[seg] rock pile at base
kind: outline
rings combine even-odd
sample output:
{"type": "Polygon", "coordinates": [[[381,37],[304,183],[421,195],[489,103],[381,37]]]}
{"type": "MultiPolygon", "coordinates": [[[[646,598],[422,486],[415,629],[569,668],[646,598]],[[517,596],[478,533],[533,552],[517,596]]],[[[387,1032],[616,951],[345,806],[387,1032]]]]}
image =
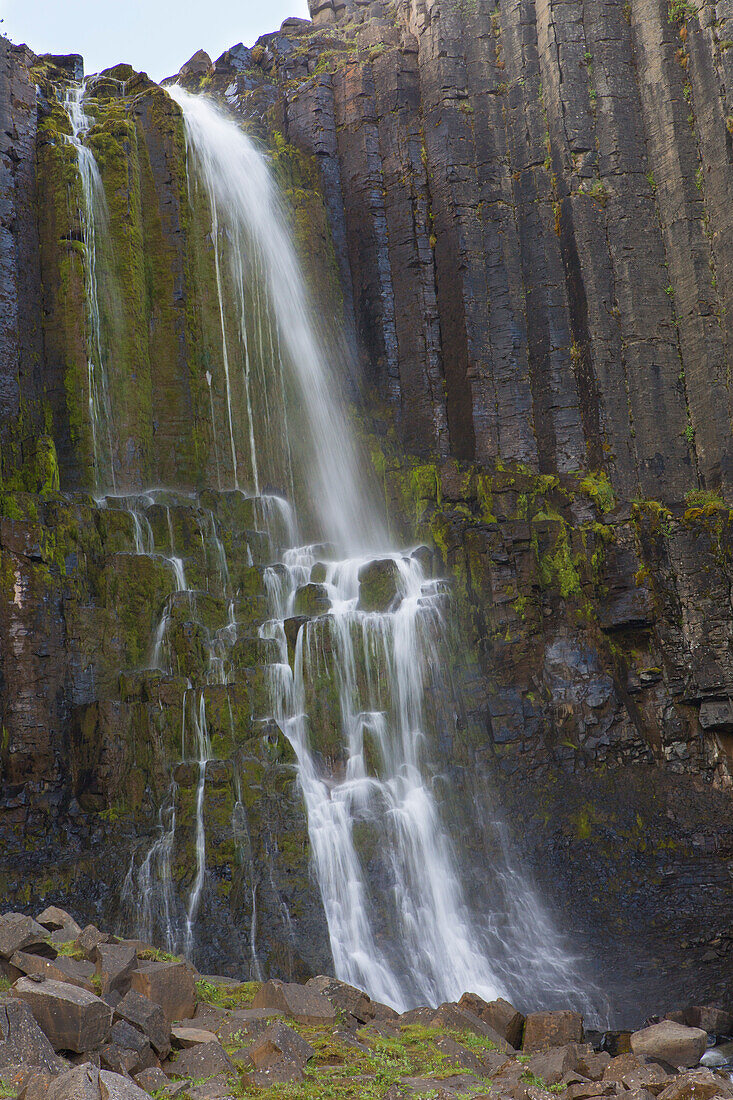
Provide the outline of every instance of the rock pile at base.
{"type": "Polygon", "coordinates": [[[487,1100],[591,1100],[609,1097],[640,1100],[733,1100],[733,1087],[726,1063],[733,1058],[733,1043],[708,1046],[733,1032],[733,1018],[724,1007],[702,1006],[676,1012],[633,1033],[585,1033],[582,1016],[570,1010],[523,1014],[505,1000],[486,1001],[469,991],[456,1003],[419,1007],[400,1014],[335,978],[319,975],[302,985],[274,980],[255,983],[199,974],[191,965],[137,941],[122,941],[91,926],[82,929],[63,911],[50,908],[36,918],[10,912],[0,918],[0,1097],[21,1100],[228,1100],[249,1096],[387,1100],[471,1098],[487,1100]]]}

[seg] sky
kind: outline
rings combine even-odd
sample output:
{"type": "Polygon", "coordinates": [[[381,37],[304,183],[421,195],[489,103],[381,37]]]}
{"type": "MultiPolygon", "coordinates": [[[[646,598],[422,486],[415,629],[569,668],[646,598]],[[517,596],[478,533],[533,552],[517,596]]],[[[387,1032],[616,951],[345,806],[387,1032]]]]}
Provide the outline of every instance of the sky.
{"type": "Polygon", "coordinates": [[[214,60],[227,48],[241,41],[250,46],[261,34],[277,30],[287,16],[308,17],[307,0],[0,0],[0,30],[16,43],[26,42],[36,53],[81,53],[85,60],[85,72],[92,73],[121,62],[128,63],[157,80],[173,74],[199,49],[203,48],[214,60]]]}

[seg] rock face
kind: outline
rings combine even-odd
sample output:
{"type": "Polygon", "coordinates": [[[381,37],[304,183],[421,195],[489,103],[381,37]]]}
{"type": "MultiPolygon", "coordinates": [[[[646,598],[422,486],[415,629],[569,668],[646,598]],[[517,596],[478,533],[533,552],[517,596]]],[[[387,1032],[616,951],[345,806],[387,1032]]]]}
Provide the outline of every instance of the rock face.
{"type": "MultiPolygon", "coordinates": [[[[539,880],[590,955],[600,941],[612,977],[633,946],[657,978],[631,999],[638,1014],[659,1004],[712,1001],[727,992],[733,956],[729,909],[733,751],[731,460],[729,373],[733,296],[729,18],[717,8],[654,0],[509,3],[313,0],[313,23],[291,20],[252,49],[234,46],[214,62],[201,51],[180,72],[183,84],[218,96],[272,148],[320,314],[344,314],[358,367],[353,389],[377,398],[360,409],[392,526],[407,545],[426,544],[433,574],[449,576],[471,658],[458,662],[465,712],[441,723],[436,764],[451,777],[446,809],[462,830],[470,872],[480,881],[488,849],[479,821],[501,803],[539,880]]],[[[266,542],[252,501],[218,488],[232,474],[215,434],[228,415],[209,214],[189,198],[180,111],[154,82],[122,65],[93,82],[89,106],[121,286],[109,388],[117,416],[110,465],[129,491],[165,484],[169,494],[135,503],[150,525],[151,547],[119,500],[95,501],[79,194],[59,88],[80,73],[78,56],[40,58],[0,38],[0,881],[3,897],[72,905],[78,917],[162,930],[162,912],[181,920],[197,871],[193,816],[201,779],[207,837],[205,957],[248,973],[302,980],[330,967],[329,943],[288,741],[262,719],[266,542]],[[227,618],[231,592],[240,635],[224,685],[210,685],[204,643],[227,618]],[[194,690],[204,695],[213,755],[203,767],[179,749],[194,690]],[[147,870],[180,892],[155,908],[122,884],[147,870]],[[172,673],[150,668],[151,639],[165,620],[172,673]],[[182,559],[196,597],[179,591],[169,555],[182,559]],[[172,852],[169,880],[145,859],[172,852]],[[221,579],[222,546],[232,587],[221,579]]],[[[362,577],[362,607],[378,611],[397,597],[395,563],[377,562],[362,577]]],[[[322,573],[312,575],[285,630],[291,651],[302,623],[329,610],[322,573]]],[[[332,742],[327,685],[319,685],[319,752],[335,768],[343,762],[332,742]]],[[[244,482],[251,471],[246,431],[231,444],[244,482]]],[[[77,937],[51,912],[43,933],[77,937]]],[[[32,940],[7,940],[8,953],[34,951],[32,940]]],[[[103,978],[125,988],[124,966],[103,978]]],[[[496,1031],[519,1024],[486,1017],[496,1031]]],[[[96,965],[92,933],[81,942],[96,965]]]]}

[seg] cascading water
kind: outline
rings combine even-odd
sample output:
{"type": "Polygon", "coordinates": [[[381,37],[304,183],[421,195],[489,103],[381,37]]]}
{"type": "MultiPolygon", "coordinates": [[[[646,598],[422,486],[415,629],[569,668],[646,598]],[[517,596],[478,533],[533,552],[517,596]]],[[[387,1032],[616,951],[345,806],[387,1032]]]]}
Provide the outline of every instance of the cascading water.
{"type": "MultiPolygon", "coordinates": [[[[480,915],[461,882],[458,857],[435,793],[438,778],[430,762],[431,731],[428,711],[432,693],[438,693],[446,630],[440,585],[424,575],[419,557],[384,551],[383,525],[361,483],[356,450],[309,316],[308,299],[277,192],[264,159],[247,136],[210,102],[174,86],[169,91],[184,113],[191,172],[207,197],[212,216],[227,388],[231,382],[231,349],[227,346],[219,233],[226,230],[231,283],[238,304],[243,370],[250,386],[247,317],[254,282],[258,315],[269,313],[269,348],[258,328],[260,364],[267,355],[304,410],[308,433],[298,460],[307,472],[307,488],[324,537],[352,556],[341,560],[330,550],[293,546],[265,575],[271,615],[259,634],[277,646],[279,658],[268,667],[271,712],[296,752],[314,864],[324,904],[336,974],[397,1006],[455,998],[468,988],[489,997],[518,991],[524,1004],[560,997],[588,1008],[570,959],[511,857],[486,870],[499,909],[480,915]],[[360,609],[360,573],[377,547],[395,575],[395,597],[385,611],[360,609]],[[320,607],[303,622],[293,618],[303,589],[314,591],[320,607]],[[337,688],[330,710],[321,697],[331,684],[337,688]],[[504,920],[519,906],[522,920],[504,920]]],[[[255,479],[263,471],[250,406],[249,438],[255,479]]],[[[199,861],[189,912],[197,907],[201,881],[199,861]]],[[[232,434],[232,478],[238,479],[232,434]]]]}
{"type": "Polygon", "coordinates": [[[79,211],[82,239],[85,248],[84,263],[85,292],[88,332],[87,343],[87,376],[89,417],[91,426],[95,483],[97,489],[110,487],[115,491],[116,483],[107,369],[103,347],[99,280],[100,250],[101,240],[109,238],[109,215],[106,197],[98,165],[92,152],[83,141],[93,122],[84,111],[85,85],[69,85],[63,104],[69,118],[71,130],[68,140],[75,149],[81,186],[81,200],[79,211]]]}

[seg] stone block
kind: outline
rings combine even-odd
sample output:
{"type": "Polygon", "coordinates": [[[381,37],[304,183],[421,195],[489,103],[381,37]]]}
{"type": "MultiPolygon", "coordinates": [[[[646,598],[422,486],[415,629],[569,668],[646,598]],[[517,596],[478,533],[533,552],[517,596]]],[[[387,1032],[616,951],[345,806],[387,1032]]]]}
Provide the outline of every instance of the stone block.
{"type": "Polygon", "coordinates": [[[114,1009],[114,1021],[123,1020],[131,1024],[145,1035],[160,1057],[165,1057],[170,1049],[170,1029],[167,1023],[165,1014],[161,1006],[153,1002],[147,997],[135,991],[129,991],[114,1009]]]}
{"type": "Polygon", "coordinates": [[[63,1068],[63,1062],[56,1054],[48,1038],[37,1023],[29,1006],[15,999],[3,998],[0,1002],[0,1068],[22,1064],[33,1066],[49,1074],[58,1074],[63,1068]]]}
{"type": "Polygon", "coordinates": [[[140,964],[139,969],[133,972],[131,979],[131,988],[162,1008],[169,1028],[173,1021],[190,1018],[194,1013],[196,1002],[196,990],[192,972],[184,963],[175,961],[145,962],[140,964]]]}
{"type": "Polygon", "coordinates": [[[582,1043],[583,1031],[583,1020],[580,1014],[572,1011],[564,1010],[533,1013],[526,1017],[523,1041],[523,1050],[528,1053],[575,1042],[582,1043]]]}
{"type": "Polygon", "coordinates": [[[634,1054],[640,1057],[658,1059],[676,1067],[692,1067],[697,1065],[707,1046],[707,1034],[703,1029],[687,1027],[669,1020],[664,1020],[659,1023],[633,1033],[631,1037],[631,1047],[634,1054]]]}
{"type": "Polygon", "coordinates": [[[48,1038],[55,1050],[67,1050],[79,1053],[93,1050],[106,1041],[112,1025],[112,1011],[109,1005],[92,993],[69,984],[50,980],[36,980],[25,977],[18,980],[13,987],[13,994],[27,1004],[40,1028],[48,1038]]]}
{"type": "Polygon", "coordinates": [[[263,984],[254,996],[252,1008],[274,1009],[299,1022],[315,1026],[332,1024],[336,1018],[336,1010],[330,1001],[314,989],[292,983],[284,983],[277,980],[272,980],[263,984]]]}
{"type": "Polygon", "coordinates": [[[34,953],[41,951],[46,952],[50,957],[54,957],[56,953],[49,943],[49,931],[37,922],[33,918],[20,913],[6,913],[0,919],[0,958],[9,959],[17,951],[26,951],[34,953]]]}
{"type": "Polygon", "coordinates": [[[314,1048],[291,1028],[280,1021],[276,1021],[268,1027],[249,1049],[249,1056],[256,1069],[266,1069],[284,1060],[293,1063],[302,1069],[315,1053],[314,1048]]]}
{"type": "Polygon", "coordinates": [[[488,1002],[476,994],[468,992],[463,994],[458,1003],[460,1007],[465,1008],[475,1014],[506,1040],[508,1044],[517,1050],[521,1044],[524,1022],[524,1016],[519,1012],[507,1001],[501,998],[488,1002]]]}

